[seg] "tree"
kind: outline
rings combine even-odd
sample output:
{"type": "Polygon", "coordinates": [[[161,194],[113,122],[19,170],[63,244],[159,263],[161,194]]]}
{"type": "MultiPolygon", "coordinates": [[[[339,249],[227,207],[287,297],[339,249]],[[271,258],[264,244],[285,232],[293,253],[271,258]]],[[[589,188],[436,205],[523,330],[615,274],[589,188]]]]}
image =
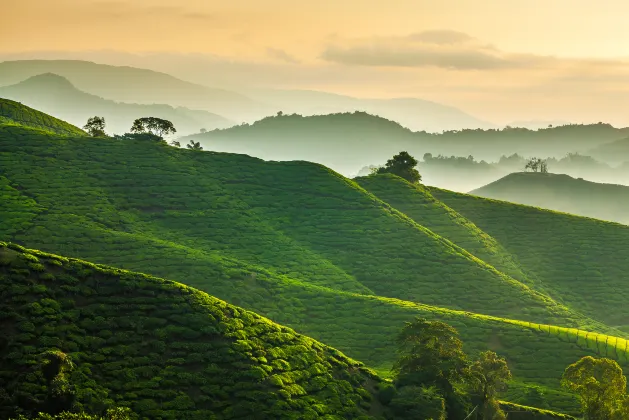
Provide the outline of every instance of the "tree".
{"type": "Polygon", "coordinates": [[[525,170],[531,169],[534,172],[548,173],[547,162],[548,161],[535,157],[533,157],[528,160],[525,166],[525,170]]]}
{"type": "Polygon", "coordinates": [[[190,140],[189,144],[186,145],[187,148],[193,150],[203,150],[203,148],[200,144],[200,142],[194,142],[194,140],[190,140]]]}
{"type": "Polygon", "coordinates": [[[105,126],[105,121],[104,117],[95,116],[88,119],[87,124],[82,128],[85,130],[93,137],[105,137],[106,135],[105,130],[104,132],[105,126]]]}
{"type": "Polygon", "coordinates": [[[482,420],[496,420],[506,418],[504,413],[500,408],[497,398],[498,392],[506,390],[507,383],[511,378],[511,374],[505,359],[498,356],[495,352],[490,351],[486,351],[480,354],[479,359],[472,364],[469,369],[472,392],[478,402],[478,408],[477,412],[482,420]]]}
{"type": "Polygon", "coordinates": [[[586,356],[575,363],[567,367],[562,378],[562,386],[575,393],[579,396],[585,420],[607,420],[621,417],[628,408],[626,390],[627,380],[617,362],[606,358],[597,359],[591,356],[586,356]]]}
{"type": "Polygon", "coordinates": [[[41,370],[47,384],[48,390],[44,408],[45,412],[54,415],[71,409],[76,395],[75,389],[69,382],[68,376],[74,367],[70,356],[58,350],[49,350],[42,354],[41,370]]]}
{"type": "Polygon", "coordinates": [[[170,121],[158,118],[152,117],[143,117],[135,120],[130,131],[135,134],[140,134],[147,133],[155,135],[162,138],[166,135],[176,133],[176,130],[173,125],[170,121]]]}
{"type": "Polygon", "coordinates": [[[417,183],[421,181],[421,176],[416,168],[418,161],[407,152],[403,151],[389,159],[385,165],[377,170],[377,174],[387,173],[391,173],[399,176],[407,180],[412,183],[417,183]]]}
{"type": "Polygon", "coordinates": [[[462,348],[462,342],[459,338],[457,330],[445,323],[438,321],[429,321],[422,318],[418,318],[411,322],[407,322],[397,338],[399,357],[394,366],[396,387],[400,388],[406,386],[434,386],[445,399],[448,418],[463,418],[462,413],[466,411],[468,405],[464,397],[456,390],[466,377],[468,364],[466,356],[462,348]]]}
{"type": "Polygon", "coordinates": [[[445,404],[444,400],[435,387],[431,387],[425,388],[417,386],[406,386],[396,393],[390,403],[391,410],[396,419],[407,419],[446,420],[445,404]]]}
{"type": "Polygon", "coordinates": [[[201,128],[200,131],[200,133],[206,133],[207,131],[207,129],[203,128],[201,128]]]}
{"type": "Polygon", "coordinates": [[[181,143],[178,141],[174,140],[170,142],[170,145],[176,147],[181,147],[181,143]]]}

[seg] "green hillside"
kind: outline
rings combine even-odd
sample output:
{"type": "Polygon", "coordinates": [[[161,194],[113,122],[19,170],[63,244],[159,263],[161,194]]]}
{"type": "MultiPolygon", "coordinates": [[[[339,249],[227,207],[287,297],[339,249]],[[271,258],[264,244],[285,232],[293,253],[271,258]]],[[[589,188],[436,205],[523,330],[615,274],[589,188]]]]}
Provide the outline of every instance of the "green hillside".
{"type": "Polygon", "coordinates": [[[20,125],[61,135],[82,136],[87,134],[82,130],[70,124],[17,102],[0,97],[0,125],[20,125]]]}
{"type": "Polygon", "coordinates": [[[90,117],[97,115],[105,118],[107,125],[105,130],[109,133],[121,134],[129,131],[134,120],[138,118],[152,116],[172,121],[179,134],[188,134],[197,132],[202,128],[208,129],[223,128],[235,125],[235,123],[218,115],[206,111],[192,110],[185,108],[175,108],[168,105],[154,104],[149,105],[115,102],[79,90],[66,79],[60,76],[48,73],[31,77],[14,85],[0,87],[0,97],[16,100],[45,112],[50,113],[80,126],[84,125],[90,117]]]}
{"type": "MultiPolygon", "coordinates": [[[[22,245],[176,280],[258,313],[334,347],[386,375],[395,356],[393,338],[403,323],[418,315],[448,322],[458,328],[470,354],[491,348],[508,359],[516,380],[506,399],[527,405],[527,385],[541,385],[552,407],[574,413],[575,399],[557,390],[564,367],[586,354],[606,355],[626,364],[626,344],[621,331],[602,323],[598,314],[581,312],[588,307],[566,306],[561,295],[549,296],[527,264],[497,237],[455,206],[422,189],[408,189],[410,202],[427,203],[432,215],[427,218],[400,199],[386,198],[361,181],[353,182],[320,165],[304,162],[268,162],[242,155],[184,150],[153,142],[43,136],[21,127],[0,126],[0,237],[22,245]]],[[[570,259],[562,254],[555,264],[583,261],[588,253],[575,253],[570,259]]],[[[625,270],[628,263],[620,258],[610,264],[614,270],[625,270]]],[[[395,188],[404,192],[404,183],[395,188]]]]}
{"type": "Polygon", "coordinates": [[[629,297],[629,284],[626,280],[628,271],[624,266],[624,258],[619,257],[629,245],[629,226],[559,213],[507,202],[488,199],[431,188],[431,194],[464,216],[500,243],[504,249],[524,266],[529,277],[536,278],[542,288],[551,296],[567,305],[608,325],[629,332],[629,311],[624,303],[629,297]]]}
{"type": "Polygon", "coordinates": [[[549,173],[531,173],[519,172],[511,174],[478,189],[471,191],[470,194],[489,198],[517,203],[615,222],[629,224],[629,214],[626,210],[629,206],[629,186],[621,185],[596,183],[582,179],[576,179],[569,176],[549,173]]]}
{"type": "Polygon", "coordinates": [[[0,409],[0,417],[36,411],[44,406],[46,399],[46,383],[40,367],[43,352],[56,349],[69,355],[76,368],[68,374],[68,382],[77,389],[77,401],[85,412],[98,412],[105,406],[127,406],[144,418],[181,419],[281,418],[290,419],[330,418],[372,418],[367,414],[378,410],[378,403],[371,397],[380,380],[372,373],[337,351],[259,316],[177,283],[33,251],[0,242],[0,312],[4,334],[0,339],[0,409]]]}

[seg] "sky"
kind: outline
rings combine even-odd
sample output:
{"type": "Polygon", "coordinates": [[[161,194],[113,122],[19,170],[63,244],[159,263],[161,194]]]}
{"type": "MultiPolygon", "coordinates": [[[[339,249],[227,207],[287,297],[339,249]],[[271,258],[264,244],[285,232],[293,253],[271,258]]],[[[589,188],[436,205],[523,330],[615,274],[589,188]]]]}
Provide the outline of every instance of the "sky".
{"type": "Polygon", "coordinates": [[[364,97],[417,97],[456,106],[474,115],[498,123],[531,119],[568,120],[578,122],[606,121],[619,125],[629,125],[629,30],[629,2],[614,0],[595,2],[588,0],[389,0],[385,2],[370,0],[120,0],[108,1],[86,0],[6,0],[2,6],[4,18],[0,27],[0,59],[35,58],[82,58],[104,63],[152,68],[214,87],[260,87],[312,89],[364,97]]]}

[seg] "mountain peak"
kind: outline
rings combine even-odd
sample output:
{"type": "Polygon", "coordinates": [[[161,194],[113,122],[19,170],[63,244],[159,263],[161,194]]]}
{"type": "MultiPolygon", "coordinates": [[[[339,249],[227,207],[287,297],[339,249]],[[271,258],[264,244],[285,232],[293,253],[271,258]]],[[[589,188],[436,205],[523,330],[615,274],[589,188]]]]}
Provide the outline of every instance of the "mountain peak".
{"type": "Polygon", "coordinates": [[[20,85],[46,85],[47,87],[54,86],[60,88],[72,89],[76,89],[72,83],[66,78],[57,74],[51,73],[42,73],[28,78],[17,84],[20,85]]]}

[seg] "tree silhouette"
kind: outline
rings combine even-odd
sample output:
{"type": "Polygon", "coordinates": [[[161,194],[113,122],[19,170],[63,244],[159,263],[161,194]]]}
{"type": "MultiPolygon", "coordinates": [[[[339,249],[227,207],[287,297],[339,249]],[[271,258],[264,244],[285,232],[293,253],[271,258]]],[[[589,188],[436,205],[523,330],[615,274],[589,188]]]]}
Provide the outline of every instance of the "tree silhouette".
{"type": "Polygon", "coordinates": [[[85,130],[93,137],[105,137],[106,135],[104,131],[105,127],[105,121],[104,117],[96,116],[89,118],[86,124],[83,128],[85,130]]]}
{"type": "Polygon", "coordinates": [[[142,134],[147,133],[155,135],[161,138],[166,135],[176,133],[176,130],[173,125],[170,121],[158,118],[152,117],[143,117],[135,120],[130,131],[135,134],[142,134]]]}
{"type": "Polygon", "coordinates": [[[377,169],[376,173],[380,174],[385,173],[391,173],[399,176],[407,180],[412,183],[417,183],[421,180],[421,176],[416,168],[418,161],[406,151],[403,151],[388,160],[385,166],[377,169]]]}
{"type": "Polygon", "coordinates": [[[203,150],[203,148],[200,144],[200,142],[194,142],[194,140],[190,140],[189,144],[186,145],[187,148],[193,150],[203,150]]]}

